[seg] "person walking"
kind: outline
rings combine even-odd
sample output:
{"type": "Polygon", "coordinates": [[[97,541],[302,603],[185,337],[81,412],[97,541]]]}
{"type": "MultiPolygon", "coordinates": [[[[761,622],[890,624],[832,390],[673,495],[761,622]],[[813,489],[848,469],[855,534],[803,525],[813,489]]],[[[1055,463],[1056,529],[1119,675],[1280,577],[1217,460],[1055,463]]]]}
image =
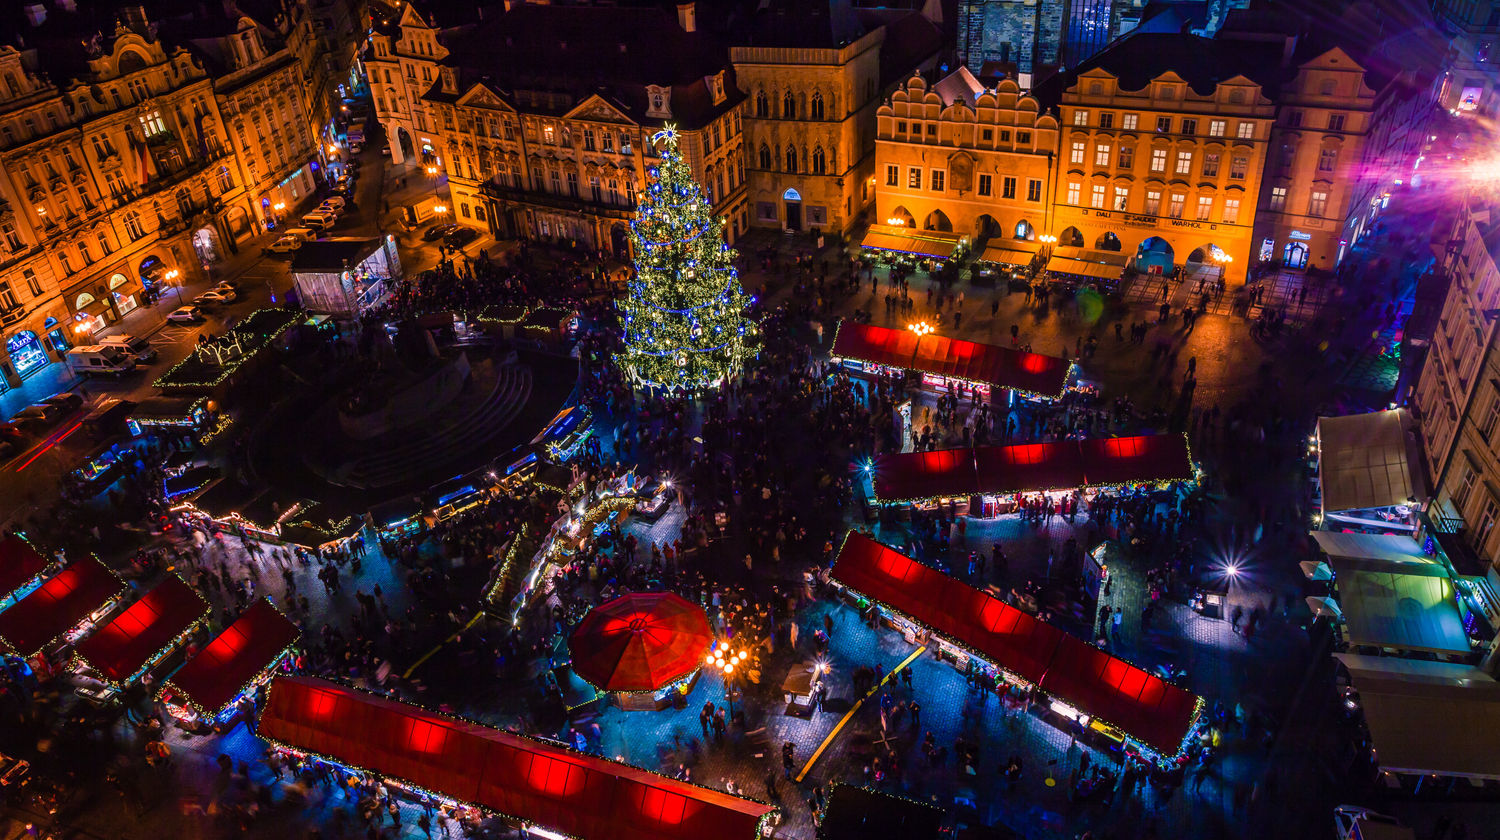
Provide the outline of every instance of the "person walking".
{"type": "Polygon", "coordinates": [[[710,722],[714,713],[714,704],[706,701],[700,713],[700,723],[702,730],[702,735],[705,741],[709,738],[710,722]]]}

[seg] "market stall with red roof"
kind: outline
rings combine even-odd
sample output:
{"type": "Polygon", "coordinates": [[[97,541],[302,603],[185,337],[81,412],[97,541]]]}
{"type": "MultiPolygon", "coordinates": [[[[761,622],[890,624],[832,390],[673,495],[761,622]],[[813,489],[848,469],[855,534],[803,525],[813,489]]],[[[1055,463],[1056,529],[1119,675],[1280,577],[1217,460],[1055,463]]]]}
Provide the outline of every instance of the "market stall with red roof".
{"type": "Polygon", "coordinates": [[[882,455],[874,461],[872,478],[876,498],[882,501],[910,500],[971,495],[979,491],[974,450],[965,448],[882,455]]]}
{"type": "Polygon", "coordinates": [[[983,495],[1004,496],[1020,493],[1190,480],[1195,476],[1186,438],[1178,433],[1099,439],[1075,440],[889,454],[876,457],[871,466],[871,480],[875,501],[885,503],[983,495]]]}
{"type": "Polygon", "coordinates": [[[189,586],[175,575],[170,575],[138,601],[118,613],[75,646],[75,656],[98,673],[103,682],[117,686],[131,682],[169,651],[210,614],[210,605],[189,586]]]}
{"type": "Polygon", "coordinates": [[[0,603],[4,602],[45,572],[50,563],[27,540],[18,535],[13,534],[0,539],[0,603]]]}
{"type": "Polygon", "coordinates": [[[1041,685],[1044,690],[1085,714],[1108,723],[1164,756],[1175,755],[1197,717],[1199,700],[1195,695],[1073,636],[1064,635],[1041,685]]]}
{"type": "Polygon", "coordinates": [[[915,371],[941,378],[959,380],[987,387],[1002,388],[1049,398],[1061,397],[1071,370],[1071,363],[1065,359],[993,345],[950,338],[929,333],[919,336],[915,331],[863,324],[846,319],[839,326],[831,352],[834,358],[885,368],[915,371]]]}
{"type": "Polygon", "coordinates": [[[183,704],[205,717],[216,719],[231,706],[239,695],[275,666],[300,637],[300,632],[295,624],[283,615],[265,598],[261,598],[176,672],[163,685],[162,695],[171,694],[171,702],[183,704]]]}
{"type": "Polygon", "coordinates": [[[939,649],[962,661],[975,653],[985,674],[984,662],[1043,691],[1064,705],[1053,709],[1085,723],[1100,722],[1095,728],[1112,737],[1124,736],[1169,759],[1175,756],[1196,722],[1200,701],[1196,696],[1068,634],[982,590],[970,586],[856,532],[848,534],[830,574],[836,583],[894,612],[898,627],[913,636],[930,630],[939,649]],[[917,627],[904,626],[907,621],[916,622],[917,627]]]}
{"type": "Polygon", "coordinates": [[[454,801],[488,809],[557,834],[587,840],[754,840],[762,818],[774,809],[762,803],[669,778],[626,765],[377,696],[317,678],[279,676],[272,681],[260,720],[259,734],[285,749],[379,775],[454,801]]]}
{"type": "Polygon", "coordinates": [[[93,555],[74,561],[31,593],[0,613],[0,641],[23,657],[32,657],[109,606],[126,592],[126,584],[93,555]]]}

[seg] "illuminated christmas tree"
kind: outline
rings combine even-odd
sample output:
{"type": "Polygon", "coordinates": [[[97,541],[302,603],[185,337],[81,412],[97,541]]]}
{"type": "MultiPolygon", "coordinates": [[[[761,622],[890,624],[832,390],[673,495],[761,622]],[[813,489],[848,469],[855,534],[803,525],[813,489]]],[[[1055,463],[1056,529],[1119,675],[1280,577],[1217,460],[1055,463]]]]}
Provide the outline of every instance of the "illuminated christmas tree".
{"type": "Polygon", "coordinates": [[[716,217],[678,149],[678,135],[670,125],[653,138],[661,157],[648,171],[653,181],[645,191],[630,232],[637,269],[628,298],[621,302],[627,348],[621,363],[638,384],[696,392],[716,387],[737,370],[752,351],[756,330],[746,313],[750,300],[741,287],[733,264],[736,254],[723,240],[723,222],[716,217]]]}

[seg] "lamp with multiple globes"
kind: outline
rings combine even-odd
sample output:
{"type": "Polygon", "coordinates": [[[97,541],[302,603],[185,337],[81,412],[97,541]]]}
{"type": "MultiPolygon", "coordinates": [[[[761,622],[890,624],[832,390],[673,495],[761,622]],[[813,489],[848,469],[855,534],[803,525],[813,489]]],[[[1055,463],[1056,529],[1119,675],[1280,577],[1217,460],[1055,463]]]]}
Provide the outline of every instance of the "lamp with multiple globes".
{"type": "Polygon", "coordinates": [[[749,654],[743,650],[737,650],[727,641],[713,643],[705,661],[706,667],[723,675],[725,683],[728,716],[732,721],[733,715],[734,678],[738,669],[741,669],[749,654]]]}

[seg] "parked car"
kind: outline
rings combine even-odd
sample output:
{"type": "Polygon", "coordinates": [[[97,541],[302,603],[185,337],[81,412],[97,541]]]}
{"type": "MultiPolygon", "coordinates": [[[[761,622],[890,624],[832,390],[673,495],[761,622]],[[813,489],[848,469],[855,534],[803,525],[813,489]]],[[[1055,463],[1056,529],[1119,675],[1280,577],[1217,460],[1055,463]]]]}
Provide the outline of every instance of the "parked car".
{"type": "Polygon", "coordinates": [[[167,315],[167,320],[180,323],[194,323],[203,320],[203,315],[197,306],[189,304],[181,307],[173,311],[167,315]]]}
{"type": "Polygon", "coordinates": [[[302,227],[284,228],[282,236],[293,236],[298,238],[304,243],[314,240],[318,237],[318,232],[310,228],[302,227]]]}
{"type": "Polygon", "coordinates": [[[328,206],[338,211],[342,211],[346,203],[343,197],[334,195],[323,200],[320,206],[328,206]]]}
{"type": "Polygon", "coordinates": [[[99,339],[98,344],[115,347],[125,352],[139,361],[148,363],[155,359],[158,351],[145,339],[125,334],[120,334],[99,339]]]}
{"type": "Polygon", "coordinates": [[[423,232],[422,237],[424,241],[433,241],[444,238],[449,234],[456,230],[459,226],[453,223],[439,223],[433,225],[423,232]]]}
{"type": "Polygon", "coordinates": [[[456,229],[447,234],[444,239],[445,244],[451,248],[460,248],[478,238],[478,232],[472,228],[461,226],[455,226],[456,229]]]}
{"type": "Polygon", "coordinates": [[[237,296],[232,290],[228,291],[217,289],[213,289],[198,296],[193,302],[198,305],[220,305],[233,302],[237,296]]]}
{"type": "Polygon", "coordinates": [[[54,405],[59,407],[65,412],[69,412],[82,407],[84,401],[82,395],[75,392],[61,392],[43,400],[43,403],[54,405]]]}
{"type": "Polygon", "coordinates": [[[63,409],[57,406],[45,403],[37,403],[24,408],[11,417],[10,422],[22,427],[44,428],[53,424],[60,420],[64,413],[63,409]]]}
{"type": "Polygon", "coordinates": [[[301,247],[303,242],[300,238],[293,236],[282,236],[271,244],[265,247],[265,252],[269,254],[289,254],[293,253],[301,247]]]}

